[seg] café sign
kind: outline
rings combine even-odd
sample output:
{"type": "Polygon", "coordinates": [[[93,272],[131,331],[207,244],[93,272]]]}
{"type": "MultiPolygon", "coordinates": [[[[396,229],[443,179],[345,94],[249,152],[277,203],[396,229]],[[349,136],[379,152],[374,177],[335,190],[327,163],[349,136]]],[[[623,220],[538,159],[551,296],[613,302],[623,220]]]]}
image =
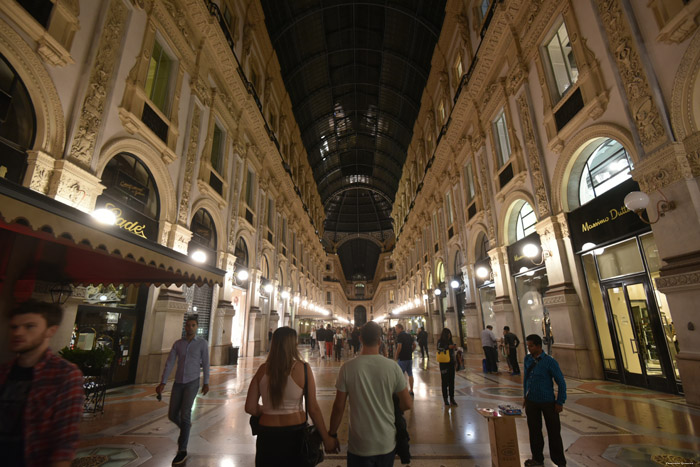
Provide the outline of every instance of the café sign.
{"type": "Polygon", "coordinates": [[[96,208],[100,208],[107,209],[115,215],[116,219],[116,226],[130,233],[145,239],[155,239],[157,236],[157,226],[156,222],[140,213],[128,207],[116,202],[105,195],[101,195],[98,199],[96,204],[96,208]]]}

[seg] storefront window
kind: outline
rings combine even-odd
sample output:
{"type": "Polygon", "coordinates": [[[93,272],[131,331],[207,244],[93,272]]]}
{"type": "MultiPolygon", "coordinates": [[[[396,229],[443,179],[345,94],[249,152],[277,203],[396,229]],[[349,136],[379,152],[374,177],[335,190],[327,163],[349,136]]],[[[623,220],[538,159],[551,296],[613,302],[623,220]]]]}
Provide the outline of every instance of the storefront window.
{"type": "Polygon", "coordinates": [[[523,338],[534,333],[541,336],[545,335],[544,324],[545,308],[543,302],[543,295],[548,286],[548,280],[545,268],[541,268],[515,277],[515,282],[523,329],[523,338]]]}
{"type": "Polygon", "coordinates": [[[489,286],[485,286],[479,289],[479,295],[481,303],[482,315],[484,327],[490,324],[495,326],[495,314],[493,307],[496,297],[495,286],[491,285],[489,286]]]}
{"type": "Polygon", "coordinates": [[[595,263],[594,253],[590,253],[582,256],[586,279],[591,303],[599,336],[603,359],[604,369],[607,370],[617,371],[617,366],[606,312],[603,298],[599,284],[595,263]]]}
{"type": "Polygon", "coordinates": [[[640,237],[644,254],[647,264],[652,286],[658,307],[664,334],[669,352],[676,380],[680,380],[680,376],[677,363],[677,355],[680,349],[676,334],[674,323],[671,315],[666,296],[656,288],[656,279],[660,274],[660,260],[654,237],[651,232],[640,237]]]}
{"type": "Polygon", "coordinates": [[[644,266],[635,237],[623,242],[610,246],[606,247],[604,252],[597,256],[598,265],[600,274],[600,279],[604,280],[625,275],[644,272],[644,266]]]}

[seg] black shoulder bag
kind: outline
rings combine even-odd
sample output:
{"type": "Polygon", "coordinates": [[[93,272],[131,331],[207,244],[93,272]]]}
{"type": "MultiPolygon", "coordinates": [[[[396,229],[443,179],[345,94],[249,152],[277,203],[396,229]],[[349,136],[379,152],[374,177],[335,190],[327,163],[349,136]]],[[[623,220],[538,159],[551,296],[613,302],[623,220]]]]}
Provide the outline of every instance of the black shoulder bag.
{"type": "Polygon", "coordinates": [[[308,424],[308,389],[307,366],[304,362],[304,392],[306,419],[304,428],[303,428],[302,453],[302,457],[308,467],[313,467],[324,461],[324,452],[322,448],[322,438],[316,426],[308,424]]]}

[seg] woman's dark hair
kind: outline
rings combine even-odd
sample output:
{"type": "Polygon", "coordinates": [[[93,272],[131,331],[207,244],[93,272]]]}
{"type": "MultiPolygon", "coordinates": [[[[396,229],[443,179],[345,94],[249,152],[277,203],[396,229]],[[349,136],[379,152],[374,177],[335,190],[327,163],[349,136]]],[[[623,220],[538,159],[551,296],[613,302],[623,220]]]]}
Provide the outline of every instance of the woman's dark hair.
{"type": "Polygon", "coordinates": [[[280,327],[274,331],[270,345],[270,350],[266,362],[266,373],[268,377],[268,385],[270,398],[273,408],[278,408],[282,402],[284,390],[294,362],[301,359],[297,346],[297,334],[295,330],[289,327],[280,327]]]}
{"type": "Polygon", "coordinates": [[[451,332],[449,328],[444,328],[439,339],[443,344],[447,344],[452,342],[452,336],[451,332]]]}

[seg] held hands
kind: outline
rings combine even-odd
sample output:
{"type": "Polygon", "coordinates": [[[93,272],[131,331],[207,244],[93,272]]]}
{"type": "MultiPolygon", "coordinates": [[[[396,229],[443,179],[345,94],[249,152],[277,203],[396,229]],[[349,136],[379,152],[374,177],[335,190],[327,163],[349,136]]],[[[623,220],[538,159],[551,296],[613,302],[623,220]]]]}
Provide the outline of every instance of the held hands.
{"type": "Polygon", "coordinates": [[[202,394],[205,395],[209,392],[209,386],[208,384],[204,384],[202,388],[202,394]]]}
{"type": "Polygon", "coordinates": [[[561,413],[563,410],[563,406],[558,404],[555,404],[555,412],[557,413],[561,413]]]}
{"type": "Polygon", "coordinates": [[[162,394],[163,388],[164,390],[165,385],[161,383],[156,386],[155,391],[158,394],[162,394]]]}
{"type": "Polygon", "coordinates": [[[334,454],[340,452],[340,445],[339,440],[335,437],[331,437],[329,434],[327,437],[328,439],[323,441],[324,449],[327,454],[334,454]]]}

